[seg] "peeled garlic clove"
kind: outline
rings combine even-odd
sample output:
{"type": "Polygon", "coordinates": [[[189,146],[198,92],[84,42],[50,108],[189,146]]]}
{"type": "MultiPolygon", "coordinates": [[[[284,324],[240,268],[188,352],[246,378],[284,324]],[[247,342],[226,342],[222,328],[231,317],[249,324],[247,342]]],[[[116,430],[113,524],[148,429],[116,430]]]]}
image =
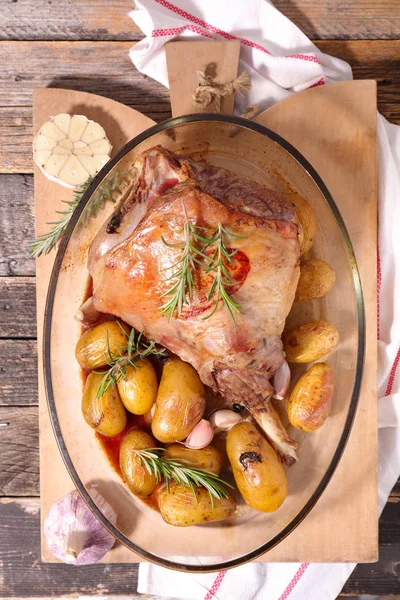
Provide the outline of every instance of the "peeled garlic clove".
{"type": "Polygon", "coordinates": [[[274,398],[281,400],[283,400],[290,386],[291,374],[289,366],[286,360],[284,360],[280,367],[275,372],[273,378],[274,398]]]}
{"type": "MultiPolygon", "coordinates": [[[[50,552],[63,562],[76,565],[93,564],[99,561],[114,545],[115,539],[96,518],[77,491],[73,491],[56,502],[50,510],[45,520],[44,527],[45,536],[50,552]]],[[[91,497],[98,508],[111,524],[115,525],[117,518],[115,511],[110,504],[93,488],[88,490],[91,497]]]]}
{"type": "Polygon", "coordinates": [[[235,412],[228,409],[223,409],[213,412],[209,418],[210,423],[213,428],[216,432],[221,431],[228,431],[235,425],[243,420],[242,416],[235,412]]]}
{"type": "Polygon", "coordinates": [[[187,448],[196,449],[201,449],[209,445],[213,439],[214,433],[213,427],[211,425],[206,419],[202,419],[194,428],[189,435],[184,443],[187,448]]]}
{"type": "Polygon", "coordinates": [[[63,113],[50,118],[40,129],[33,140],[33,150],[34,160],[46,177],[68,188],[75,188],[85,183],[90,177],[94,177],[98,172],[109,160],[112,148],[101,125],[89,120],[83,115],[69,115],[63,113]]]}
{"type": "Polygon", "coordinates": [[[93,297],[91,296],[83,303],[78,311],[75,315],[75,319],[85,324],[90,324],[96,321],[101,313],[94,308],[93,297]]]}

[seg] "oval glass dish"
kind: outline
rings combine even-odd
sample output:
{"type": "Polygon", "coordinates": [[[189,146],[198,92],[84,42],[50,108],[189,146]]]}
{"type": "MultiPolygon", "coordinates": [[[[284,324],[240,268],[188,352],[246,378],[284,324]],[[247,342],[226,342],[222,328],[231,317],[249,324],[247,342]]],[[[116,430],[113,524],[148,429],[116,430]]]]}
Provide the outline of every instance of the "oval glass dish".
{"type": "MultiPolygon", "coordinates": [[[[48,292],[44,341],[45,379],[50,416],[61,453],[74,483],[93,512],[114,536],[143,559],[174,569],[189,571],[214,571],[236,566],[258,557],[283,540],[301,522],[317,501],[333,474],[345,447],[356,411],[364,359],[364,308],[358,269],[349,237],[337,207],[318,174],[299,152],[283,139],[262,125],[234,117],[205,114],[175,118],[150,128],[133,139],[103,169],[91,184],[73,215],[58,251],[48,292]],[[75,346],[81,334],[81,325],[74,318],[85,297],[88,285],[87,255],[90,244],[100,227],[114,209],[113,204],[103,202],[110,190],[118,190],[121,183],[129,174],[136,157],[145,150],[159,144],[173,150],[204,158],[210,162],[251,178],[279,191],[301,194],[314,208],[318,226],[316,240],[309,256],[326,260],[336,272],[336,285],[326,297],[308,302],[295,303],[286,323],[288,327],[321,318],[331,321],[340,332],[340,343],[327,359],[335,371],[336,385],[331,415],[322,428],[310,435],[290,427],[289,435],[298,442],[298,462],[287,469],[289,492],[284,504],[274,513],[260,513],[239,502],[237,516],[224,522],[193,527],[173,527],[164,522],[159,513],[132,495],[110,464],[92,430],[85,422],[81,414],[82,374],[75,357],[75,346]],[[115,527],[104,517],[86,490],[94,484],[117,512],[118,519],[115,527]]],[[[292,371],[294,381],[304,369],[305,365],[298,365],[292,371]]]]}

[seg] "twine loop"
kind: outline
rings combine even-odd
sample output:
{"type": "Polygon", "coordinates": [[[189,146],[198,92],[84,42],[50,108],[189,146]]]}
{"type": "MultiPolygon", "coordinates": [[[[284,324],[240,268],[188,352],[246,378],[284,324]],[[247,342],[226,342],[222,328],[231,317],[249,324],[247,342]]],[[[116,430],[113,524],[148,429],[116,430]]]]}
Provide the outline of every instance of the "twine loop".
{"type": "Polygon", "coordinates": [[[196,72],[200,81],[192,96],[193,104],[199,108],[205,108],[211,104],[214,100],[215,107],[215,111],[219,113],[221,108],[221,102],[222,98],[233,95],[235,91],[239,93],[250,90],[251,86],[251,82],[249,74],[244,71],[233,81],[222,84],[216,82],[212,76],[206,74],[206,67],[204,67],[196,72]]]}

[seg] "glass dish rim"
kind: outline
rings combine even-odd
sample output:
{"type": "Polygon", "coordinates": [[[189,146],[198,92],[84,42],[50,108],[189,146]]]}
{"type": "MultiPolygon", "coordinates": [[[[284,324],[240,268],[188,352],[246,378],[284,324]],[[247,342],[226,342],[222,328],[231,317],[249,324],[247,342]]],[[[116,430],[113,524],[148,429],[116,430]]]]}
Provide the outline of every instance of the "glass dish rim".
{"type": "Polygon", "coordinates": [[[341,459],[351,431],[357,409],[362,378],[365,352],[365,311],[361,280],[353,247],[348,232],[336,203],[322,179],[314,168],[298,150],[282,137],[263,125],[240,117],[210,113],[199,113],[170,118],[145,130],[126,143],[95,177],[84,193],[81,201],[75,210],[60,243],[51,274],[45,307],[43,344],[43,368],[47,405],[55,438],[64,463],[78,491],[89,508],[106,529],[118,540],[141,558],[170,569],[187,572],[214,572],[236,567],[258,558],[280,543],[299,525],[315,505],[331,479],[341,459]],[[280,146],[294,158],[317,186],[332,212],[338,225],[345,248],[351,272],[356,303],[358,334],[357,356],[355,372],[355,379],[344,427],[336,450],[324,474],[312,495],[303,507],[279,533],[266,543],[240,557],[211,565],[190,565],[161,558],[135,544],[106,519],[89,495],[72,462],[62,435],[53,392],[51,372],[51,328],[57,283],[66,249],[80,217],[94,191],[105,177],[122,158],[137,145],[153,135],[168,129],[197,121],[214,121],[237,125],[266,137],[280,146]]]}

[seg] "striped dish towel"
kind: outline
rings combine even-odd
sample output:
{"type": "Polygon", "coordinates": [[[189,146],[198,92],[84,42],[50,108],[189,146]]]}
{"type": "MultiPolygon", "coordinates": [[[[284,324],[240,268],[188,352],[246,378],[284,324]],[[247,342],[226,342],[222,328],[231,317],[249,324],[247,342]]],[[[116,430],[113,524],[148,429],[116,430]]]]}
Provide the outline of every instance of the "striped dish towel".
{"type": "MultiPolygon", "coordinates": [[[[351,68],[345,62],[321,53],[301,31],[268,2],[261,0],[136,0],[136,9],[129,14],[147,37],[130,49],[130,56],[137,69],[167,86],[168,82],[164,44],[173,39],[241,39],[240,69],[249,72],[252,82],[252,91],[236,97],[235,114],[241,114],[251,103],[263,110],[294,93],[319,85],[352,79],[351,68]]],[[[379,232],[378,280],[379,414],[379,505],[381,511],[400,473],[400,368],[397,369],[400,358],[400,193],[400,128],[378,116],[379,232]]],[[[335,600],[356,564],[297,564],[253,563],[215,574],[188,574],[171,571],[144,562],[139,569],[139,592],[189,600],[287,600],[335,600]]]]}

